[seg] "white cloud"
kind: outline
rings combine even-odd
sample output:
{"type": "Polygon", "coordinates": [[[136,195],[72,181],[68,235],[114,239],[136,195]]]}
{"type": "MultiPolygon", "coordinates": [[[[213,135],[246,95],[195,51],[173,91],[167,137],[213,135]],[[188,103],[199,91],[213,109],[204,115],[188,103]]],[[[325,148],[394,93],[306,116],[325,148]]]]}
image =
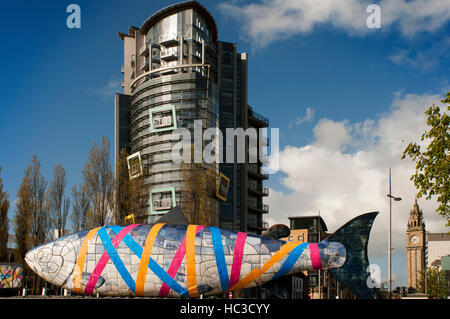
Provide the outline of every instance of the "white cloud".
{"type": "Polygon", "coordinates": [[[412,67],[419,70],[426,71],[430,71],[434,70],[440,66],[443,61],[447,61],[450,56],[450,37],[446,37],[441,40],[434,43],[428,48],[423,50],[418,51],[413,49],[395,49],[394,53],[388,57],[394,64],[401,65],[408,67],[412,67]]]}
{"type": "Polygon", "coordinates": [[[307,107],[306,110],[306,114],[302,117],[298,117],[288,125],[290,129],[295,123],[295,126],[298,126],[306,122],[310,122],[312,121],[314,117],[315,111],[313,108],[309,107],[307,107]]]}
{"type": "MultiPolygon", "coordinates": [[[[386,255],[389,208],[388,194],[388,167],[392,166],[392,194],[403,198],[401,202],[393,202],[393,246],[398,253],[405,252],[406,239],[405,234],[408,215],[413,206],[416,190],[410,178],[415,170],[415,164],[409,159],[401,160],[402,152],[410,141],[418,141],[426,128],[424,111],[432,104],[440,104],[441,96],[429,94],[420,95],[396,93],[388,111],[376,119],[369,119],[363,122],[353,124],[348,121],[338,122],[328,119],[321,119],[314,129],[315,141],[303,147],[287,146],[280,153],[279,168],[283,175],[280,182],[292,192],[285,193],[271,188],[267,203],[270,205],[269,224],[280,223],[288,223],[288,216],[299,216],[316,215],[319,210],[331,233],[352,218],[365,212],[380,211],[373,228],[369,251],[376,256],[386,255]]],[[[419,199],[419,206],[423,209],[428,232],[446,232],[444,219],[435,213],[437,205],[435,200],[419,199]]]]}
{"type": "Polygon", "coordinates": [[[402,0],[381,0],[380,5],[382,9],[382,24],[389,26],[396,23],[404,36],[411,36],[416,33],[425,31],[430,32],[435,32],[446,24],[450,19],[450,2],[447,0],[414,0],[410,1],[402,0]]]}
{"type": "Polygon", "coordinates": [[[122,91],[121,84],[121,80],[119,79],[109,79],[106,84],[100,87],[94,88],[90,88],[86,90],[87,92],[92,93],[99,95],[103,97],[110,97],[114,95],[114,93],[120,92],[122,91]]]}
{"type": "Polygon", "coordinates": [[[395,64],[411,66],[417,69],[428,70],[435,65],[436,61],[430,59],[421,52],[413,53],[409,50],[399,49],[393,54],[388,58],[395,64]]]}
{"type": "Polygon", "coordinates": [[[298,125],[304,122],[310,122],[314,118],[314,114],[315,112],[313,108],[307,107],[306,109],[306,113],[304,117],[302,118],[297,118],[296,120],[296,124],[298,125]]]}
{"type": "MultiPolygon", "coordinates": [[[[372,14],[366,12],[367,6],[375,1],[368,0],[262,0],[261,2],[241,5],[237,2],[232,3],[226,2],[219,5],[220,9],[226,14],[242,21],[242,29],[247,37],[258,47],[263,47],[273,41],[296,34],[305,34],[311,32],[320,25],[328,25],[352,35],[364,35],[374,30],[367,28],[367,18],[372,14]]],[[[446,0],[382,0],[377,2],[381,8],[381,30],[388,30],[398,28],[403,36],[409,37],[419,32],[436,32],[450,20],[450,2],[446,0]]]]}
{"type": "Polygon", "coordinates": [[[320,120],[313,130],[316,140],[316,145],[335,150],[340,149],[350,143],[352,139],[350,133],[351,135],[351,127],[349,127],[348,121],[337,122],[325,118],[320,120]]]}

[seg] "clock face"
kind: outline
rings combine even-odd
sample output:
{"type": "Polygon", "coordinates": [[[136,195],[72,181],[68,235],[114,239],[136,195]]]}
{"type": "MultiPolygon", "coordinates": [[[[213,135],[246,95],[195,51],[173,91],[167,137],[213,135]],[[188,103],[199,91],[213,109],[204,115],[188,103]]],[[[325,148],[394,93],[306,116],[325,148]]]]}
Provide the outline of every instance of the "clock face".
{"type": "Polygon", "coordinates": [[[415,235],[413,235],[412,237],[411,235],[410,241],[411,243],[416,244],[419,242],[419,238],[415,235]]]}

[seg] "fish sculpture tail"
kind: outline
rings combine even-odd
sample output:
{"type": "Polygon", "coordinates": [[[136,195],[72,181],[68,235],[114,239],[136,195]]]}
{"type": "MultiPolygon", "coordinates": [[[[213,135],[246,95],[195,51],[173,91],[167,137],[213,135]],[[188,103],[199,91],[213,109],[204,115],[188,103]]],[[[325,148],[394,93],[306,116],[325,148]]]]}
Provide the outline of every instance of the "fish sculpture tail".
{"type": "Polygon", "coordinates": [[[375,298],[375,291],[368,286],[367,282],[370,275],[368,271],[369,263],[367,250],[370,232],[375,218],[379,212],[371,212],[359,216],[346,223],[333,234],[323,241],[341,242],[345,247],[347,252],[346,261],[342,267],[328,270],[331,275],[346,288],[354,292],[361,298],[375,298]]]}

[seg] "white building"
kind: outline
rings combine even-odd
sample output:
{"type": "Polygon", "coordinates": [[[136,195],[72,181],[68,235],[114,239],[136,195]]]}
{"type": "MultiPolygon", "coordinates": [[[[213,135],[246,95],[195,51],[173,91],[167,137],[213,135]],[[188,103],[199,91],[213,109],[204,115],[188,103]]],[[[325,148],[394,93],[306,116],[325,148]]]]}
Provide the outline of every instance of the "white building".
{"type": "Polygon", "coordinates": [[[450,255],[450,234],[444,233],[430,233],[426,233],[427,256],[426,263],[427,267],[431,267],[436,260],[440,260],[444,256],[450,255]]]}

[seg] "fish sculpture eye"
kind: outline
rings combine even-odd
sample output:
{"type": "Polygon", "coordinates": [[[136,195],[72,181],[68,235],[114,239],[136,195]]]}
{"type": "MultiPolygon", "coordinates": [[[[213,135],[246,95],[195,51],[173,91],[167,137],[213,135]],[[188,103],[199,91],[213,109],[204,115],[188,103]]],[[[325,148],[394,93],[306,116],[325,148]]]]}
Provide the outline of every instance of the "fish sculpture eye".
{"type": "Polygon", "coordinates": [[[42,248],[35,253],[35,257],[38,262],[43,263],[48,263],[52,255],[52,252],[50,248],[42,248]]]}

